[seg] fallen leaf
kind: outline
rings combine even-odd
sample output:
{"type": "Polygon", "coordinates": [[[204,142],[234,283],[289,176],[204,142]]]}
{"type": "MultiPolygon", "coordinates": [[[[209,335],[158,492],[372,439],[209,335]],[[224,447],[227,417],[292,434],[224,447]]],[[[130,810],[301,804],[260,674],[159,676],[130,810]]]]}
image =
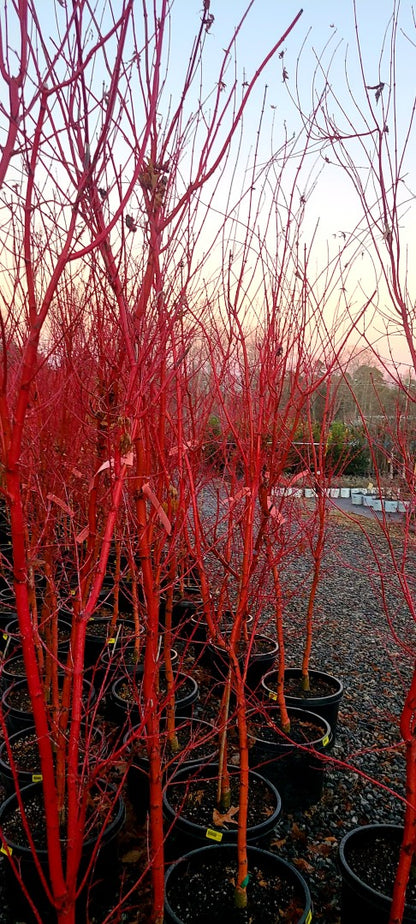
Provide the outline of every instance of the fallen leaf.
{"type": "Polygon", "coordinates": [[[294,840],[304,843],[306,842],[306,835],[305,833],[299,826],[295,821],[292,826],[291,833],[294,840]]]}
{"type": "Polygon", "coordinates": [[[325,857],[329,856],[333,850],[333,845],[326,843],[319,845],[311,845],[310,850],[315,855],[319,855],[325,857]]]}
{"type": "Polygon", "coordinates": [[[300,870],[305,873],[312,874],[314,867],[302,858],[294,858],[292,861],[295,866],[300,870]]]}
{"type": "Polygon", "coordinates": [[[220,827],[227,823],[239,824],[238,822],[233,816],[238,812],[239,808],[237,805],[237,807],[231,806],[227,813],[222,814],[214,807],[213,814],[213,824],[220,827]]]}
{"type": "Polygon", "coordinates": [[[140,850],[136,849],[131,849],[124,854],[121,858],[121,862],[126,865],[131,864],[135,864],[140,860],[141,854],[140,850]]]}
{"type": "Polygon", "coordinates": [[[285,845],[287,841],[287,838],[281,838],[283,839],[273,840],[270,845],[279,849],[285,845]]]}

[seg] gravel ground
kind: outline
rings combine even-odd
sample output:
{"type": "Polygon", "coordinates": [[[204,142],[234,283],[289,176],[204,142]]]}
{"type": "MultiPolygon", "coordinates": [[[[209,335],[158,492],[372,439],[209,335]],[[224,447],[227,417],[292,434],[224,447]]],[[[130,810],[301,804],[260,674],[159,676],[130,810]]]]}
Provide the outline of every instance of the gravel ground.
{"type": "MultiPolygon", "coordinates": [[[[398,728],[400,714],[411,676],[416,648],[416,628],[409,615],[397,582],[392,573],[387,545],[374,518],[362,518],[355,511],[351,520],[346,509],[341,512],[334,507],[330,515],[324,567],[316,607],[312,667],[332,673],[343,681],[345,690],[341,705],[336,745],[328,757],[324,793],[320,803],[303,812],[281,813],[270,848],[295,864],[309,883],[314,905],[314,921],[323,924],[339,924],[341,880],[337,865],[337,846],[343,835],[357,825],[375,822],[401,823],[403,819],[403,798],[405,790],[405,758],[398,728]],[[378,552],[381,569],[374,567],[374,560],[362,527],[378,552]]],[[[299,666],[310,567],[305,553],[295,572],[288,566],[284,589],[289,600],[286,617],[287,666],[299,666]]],[[[142,830],[127,838],[122,848],[128,857],[129,870],[143,848],[147,833],[142,830]]],[[[4,856],[0,860],[0,924],[17,924],[8,917],[4,881],[4,856]]],[[[391,524],[392,547],[400,556],[403,551],[403,524],[398,521],[391,524]]],[[[407,550],[409,575],[416,574],[416,540],[411,536],[407,550]]],[[[142,909],[122,916],[125,924],[148,922],[148,913],[142,909]]],[[[101,924],[103,918],[95,917],[96,924],[101,924]]]]}
{"type": "MultiPolygon", "coordinates": [[[[411,676],[416,648],[416,630],[392,573],[386,545],[375,519],[364,521],[354,514],[354,521],[335,513],[330,518],[324,571],[318,596],[311,667],[332,673],[343,681],[345,689],[341,704],[336,744],[328,761],[324,794],[320,802],[306,811],[280,817],[272,849],[295,864],[309,883],[314,905],[314,921],[324,924],[339,924],[341,879],[337,863],[337,849],[342,836],[357,825],[377,822],[402,823],[404,815],[403,798],[405,791],[405,755],[399,732],[399,718],[411,676]],[[383,607],[379,577],[373,566],[373,559],[361,527],[365,529],[378,550],[385,583],[385,602],[383,607]],[[387,621],[386,611],[406,650],[395,641],[387,621]]],[[[299,637],[302,624],[299,601],[296,596],[290,624],[287,629],[288,666],[298,666],[295,651],[300,652],[299,637]]],[[[402,550],[404,525],[399,521],[392,525],[391,533],[396,551],[402,550]]],[[[409,551],[409,572],[415,574],[416,544],[412,538],[409,551]]]]}

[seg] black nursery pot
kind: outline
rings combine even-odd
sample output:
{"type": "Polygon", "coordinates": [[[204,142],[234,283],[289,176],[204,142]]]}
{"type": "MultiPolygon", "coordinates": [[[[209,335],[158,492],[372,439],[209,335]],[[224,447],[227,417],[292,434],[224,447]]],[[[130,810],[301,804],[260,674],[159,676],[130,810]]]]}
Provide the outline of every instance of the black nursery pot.
{"type": "Polygon", "coordinates": [[[235,908],[233,895],[237,860],[236,847],[228,845],[215,845],[201,848],[186,854],[168,868],[165,879],[165,924],[237,924],[241,924],[242,916],[253,924],[274,924],[275,920],[289,921],[293,924],[312,924],[312,904],[309,889],[304,879],[295,868],[277,855],[253,846],[248,847],[248,866],[251,877],[248,887],[248,904],[247,915],[235,908]]]}
{"type": "MultiPolygon", "coordinates": [[[[191,619],[202,607],[201,590],[199,586],[195,585],[189,585],[185,587],[182,595],[175,594],[172,609],[172,628],[179,629],[186,635],[190,634],[191,628],[191,619]]],[[[162,595],[160,601],[159,611],[160,625],[161,630],[164,631],[165,625],[166,597],[162,595]]]]}
{"type": "Polygon", "coordinates": [[[99,672],[101,668],[100,661],[100,656],[107,645],[114,644],[113,640],[117,639],[117,643],[120,647],[130,638],[134,637],[135,629],[135,621],[122,618],[116,623],[115,627],[111,627],[111,615],[108,616],[94,616],[89,619],[87,626],[85,641],[84,664],[85,668],[92,668],[96,667],[99,672]]]}
{"type": "MultiPolygon", "coordinates": [[[[246,677],[246,685],[251,690],[256,690],[264,674],[272,668],[278,655],[279,647],[277,642],[264,635],[256,635],[250,647],[250,653],[243,651],[239,657],[240,668],[243,673],[248,658],[246,677]]],[[[229,657],[227,651],[211,641],[207,647],[206,656],[206,664],[209,660],[210,667],[214,676],[219,679],[225,679],[228,673],[229,665],[229,657]]]]}
{"type": "MultiPolygon", "coordinates": [[[[9,734],[31,727],[34,724],[33,709],[29,698],[26,678],[13,683],[4,691],[1,702],[6,724],[9,734]]],[[[95,689],[89,681],[83,680],[83,693],[82,702],[84,717],[87,713],[89,708],[94,704],[96,697],[95,689]]],[[[59,674],[59,681],[62,685],[63,679],[63,675],[59,674]]]]}
{"type": "MultiPolygon", "coordinates": [[[[0,747],[0,776],[7,793],[11,794],[15,789],[15,777],[17,780],[20,788],[41,780],[39,748],[35,726],[31,725],[9,736],[9,746],[14,759],[14,774],[12,768],[7,746],[4,740],[0,747]]],[[[94,727],[87,729],[83,724],[79,741],[79,755],[81,766],[86,760],[89,766],[107,755],[107,745],[104,732],[101,726],[94,724],[94,727]]]]}
{"type": "MultiPolygon", "coordinates": [[[[135,725],[140,723],[142,719],[141,694],[141,677],[133,675],[129,677],[119,677],[111,686],[111,708],[112,716],[125,724],[135,725]]],[[[175,712],[183,716],[192,716],[194,705],[198,698],[199,692],[198,685],[195,679],[189,675],[179,672],[174,674],[175,694],[175,712]]],[[[165,697],[162,692],[160,696],[161,710],[161,719],[162,725],[166,715],[164,705],[165,697]]],[[[164,671],[160,670],[161,678],[164,671]]]]}
{"type": "Polygon", "coordinates": [[[0,676],[1,682],[1,688],[4,690],[12,684],[12,683],[25,678],[26,672],[22,653],[18,654],[16,652],[13,656],[5,658],[1,665],[1,672],[0,676]]]}
{"type": "Polygon", "coordinates": [[[85,639],[84,662],[84,666],[86,669],[95,667],[98,664],[100,656],[107,643],[107,641],[111,636],[110,628],[111,624],[111,616],[106,617],[93,617],[88,621],[85,639]]]}
{"type": "MultiPolygon", "coordinates": [[[[50,905],[37,869],[32,851],[23,832],[20,839],[14,823],[12,825],[13,835],[8,835],[8,822],[12,816],[20,817],[17,795],[13,794],[0,806],[0,827],[2,831],[2,851],[18,864],[19,874],[37,908],[43,924],[56,924],[56,912],[50,905]]],[[[106,876],[114,869],[114,842],[123,826],[125,819],[125,806],[121,797],[115,798],[115,788],[102,781],[97,781],[97,791],[101,790],[114,800],[114,807],[107,818],[108,808],[103,823],[101,846],[91,874],[77,901],[76,920],[80,924],[86,920],[87,885],[91,884],[92,877],[99,879],[101,891],[106,876]]],[[[11,863],[7,863],[6,870],[9,903],[16,916],[14,920],[24,920],[26,924],[33,924],[40,919],[35,917],[16,879],[11,863]]],[[[42,787],[40,783],[34,783],[21,789],[21,796],[26,812],[33,801],[40,807],[36,810],[42,819],[44,815],[42,787]]],[[[79,875],[79,882],[84,877],[97,843],[97,833],[84,840],[79,875]]],[[[43,844],[44,832],[41,836],[42,843],[37,841],[37,835],[32,828],[37,857],[48,882],[48,852],[43,844]]]]}
{"type": "MultiPolygon", "coordinates": [[[[124,616],[132,618],[134,604],[133,603],[133,593],[130,579],[122,577],[119,584],[118,593],[118,612],[124,616]]],[[[103,589],[102,595],[107,605],[113,606],[115,601],[115,586],[112,580],[108,587],[103,589]]],[[[140,585],[138,585],[137,590],[140,603],[144,601],[144,596],[140,585]]]]}
{"type": "MultiPolygon", "coordinates": [[[[179,769],[185,768],[189,771],[197,767],[203,767],[215,760],[218,750],[217,735],[213,736],[213,727],[208,723],[200,719],[185,717],[175,717],[175,726],[179,741],[183,743],[181,748],[175,755],[171,754],[165,739],[162,757],[165,777],[169,777],[179,769]]],[[[131,740],[135,733],[135,728],[126,735],[124,741],[127,745],[130,761],[127,777],[128,793],[139,823],[144,823],[149,807],[149,765],[142,726],[137,726],[141,736],[135,741],[131,740]]]]}
{"type": "MultiPolygon", "coordinates": [[[[403,835],[403,826],[384,824],[372,824],[356,828],[344,836],[339,846],[339,862],[342,878],[341,913],[341,924],[368,924],[374,920],[379,924],[388,924],[390,912],[395,874],[399,858],[400,847],[403,835]],[[386,870],[391,866],[392,876],[386,878],[386,870]]],[[[413,924],[416,920],[416,888],[413,886],[413,896],[406,904],[402,924],[413,924]]]]}
{"type": "MultiPolygon", "coordinates": [[[[5,657],[1,667],[0,679],[2,688],[5,689],[14,682],[26,678],[26,670],[22,650],[20,644],[17,646],[11,634],[9,637],[12,642],[12,654],[5,657]]],[[[66,622],[61,622],[59,626],[58,645],[57,655],[60,662],[65,663],[70,646],[71,632],[71,625],[66,622]]]]}
{"type": "MultiPolygon", "coordinates": [[[[165,789],[163,797],[163,809],[169,832],[166,847],[168,857],[172,858],[198,846],[212,842],[237,845],[238,827],[237,820],[217,827],[214,823],[212,813],[215,806],[218,774],[218,762],[197,768],[183,767],[171,779],[165,789]],[[205,815],[207,820],[194,821],[192,817],[196,812],[197,817],[206,798],[205,815]]],[[[249,800],[255,807],[256,820],[248,820],[247,835],[247,843],[257,844],[271,834],[280,815],[282,802],[279,793],[271,782],[257,772],[249,771],[249,800]]],[[[238,806],[239,786],[239,774],[236,768],[229,767],[232,794],[231,801],[233,806],[238,806]]]]}
{"type": "MultiPolygon", "coordinates": [[[[1,629],[0,648],[4,655],[5,661],[14,656],[21,655],[21,640],[19,622],[17,615],[10,612],[2,612],[0,608],[0,623],[1,629]]],[[[71,623],[60,615],[58,621],[59,628],[58,643],[58,656],[63,660],[65,659],[69,649],[71,634],[71,623]]],[[[40,625],[39,630],[41,639],[43,634],[42,627],[40,625]]],[[[2,678],[6,674],[2,669],[2,678]]]]}
{"type": "Polygon", "coordinates": [[[107,691],[118,677],[125,677],[134,676],[138,679],[143,675],[143,664],[142,649],[140,652],[141,657],[137,660],[135,650],[134,639],[122,645],[114,644],[115,639],[109,639],[101,652],[99,659],[98,675],[101,683],[107,691]]]}
{"type": "Polygon", "coordinates": [[[2,596],[0,592],[0,651],[2,655],[6,654],[11,655],[20,648],[21,642],[20,643],[18,618],[16,613],[11,613],[10,609],[3,607],[2,596]]]}
{"type": "MultiPolygon", "coordinates": [[[[40,766],[40,761],[37,749],[32,759],[28,760],[25,757],[25,767],[23,768],[17,763],[15,770],[20,788],[27,786],[32,783],[41,781],[40,766]]],[[[26,754],[29,747],[32,753],[32,747],[36,747],[36,735],[35,726],[31,726],[20,730],[9,737],[9,745],[14,756],[16,752],[26,754]]],[[[0,747],[0,775],[7,792],[10,794],[15,790],[15,781],[5,740],[0,747]]]]}
{"type": "Polygon", "coordinates": [[[331,742],[331,728],[325,719],[309,711],[288,707],[288,713],[291,724],[291,732],[286,736],[273,726],[280,726],[280,709],[275,706],[265,706],[264,710],[252,713],[249,718],[249,733],[252,745],[249,750],[250,767],[257,769],[273,783],[281,794],[284,811],[302,810],[318,802],[323,794],[325,775],[325,757],[331,742]]]}
{"type": "MultiPolygon", "coordinates": [[[[323,671],[310,670],[309,674],[311,691],[307,693],[300,691],[295,694],[291,691],[301,680],[302,673],[300,668],[285,668],[285,701],[288,706],[313,712],[326,720],[331,727],[332,735],[331,748],[335,740],[340,704],[344,691],[343,683],[337,678],[323,671]],[[314,693],[314,688],[318,689],[319,693],[314,693]]],[[[261,685],[266,698],[272,701],[276,699],[277,671],[271,671],[262,678],[261,685]]]]}

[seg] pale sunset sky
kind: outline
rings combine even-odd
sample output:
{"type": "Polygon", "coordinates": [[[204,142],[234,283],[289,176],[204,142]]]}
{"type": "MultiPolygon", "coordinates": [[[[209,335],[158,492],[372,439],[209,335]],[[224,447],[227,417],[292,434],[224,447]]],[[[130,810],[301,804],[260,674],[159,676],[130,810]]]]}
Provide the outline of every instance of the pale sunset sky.
{"type": "MultiPolygon", "coordinates": [[[[303,6],[303,14],[284,44],[285,53],[283,62],[277,56],[270,62],[260,80],[245,117],[244,145],[248,151],[256,136],[259,107],[265,83],[268,87],[266,116],[263,128],[265,159],[270,151],[270,126],[273,118],[273,136],[276,143],[283,137],[285,125],[289,135],[298,130],[298,117],[287,91],[295,96],[297,88],[306,112],[311,110],[313,77],[320,59],[325,72],[330,65],[330,84],[344,111],[344,120],[339,123],[344,129],[350,119],[362,128],[363,122],[356,110],[356,103],[368,117],[363,83],[374,86],[384,82],[383,98],[376,103],[374,90],[370,94],[376,114],[379,118],[390,80],[390,25],[395,7],[399,17],[396,52],[397,114],[397,148],[402,149],[415,104],[416,32],[412,3],[408,0],[395,4],[390,0],[357,0],[355,5],[365,76],[363,82],[358,61],[353,0],[307,0],[302,4],[289,0],[258,0],[249,12],[238,38],[236,51],[237,77],[249,79],[264,56],[303,6]],[[288,72],[287,85],[282,80],[283,63],[288,72]]],[[[360,237],[364,226],[361,201],[341,167],[336,163],[332,153],[321,145],[316,148],[315,170],[320,172],[319,180],[309,199],[304,228],[305,241],[319,219],[319,227],[316,239],[316,260],[325,259],[339,247],[342,232],[360,237]]],[[[402,282],[415,302],[416,294],[415,258],[412,254],[416,232],[414,196],[416,191],[416,140],[413,136],[399,173],[404,179],[400,224],[402,259],[402,282]]],[[[230,0],[226,3],[211,1],[210,10],[215,18],[207,39],[203,74],[206,87],[216,77],[222,52],[246,7],[244,0],[230,0]]],[[[385,337],[386,317],[389,313],[388,297],[380,283],[378,308],[367,313],[364,330],[372,343],[378,342],[380,352],[388,364],[390,350],[396,361],[403,362],[400,372],[405,373],[408,351],[393,316],[388,323],[390,344],[385,337]]],[[[201,13],[198,4],[189,4],[188,0],[175,0],[172,16],[172,48],[184,58],[201,13]]],[[[371,256],[363,258],[362,251],[350,278],[356,308],[364,297],[362,293],[373,288],[375,278],[371,256]]],[[[368,189],[368,169],[357,147],[349,149],[361,171],[361,179],[368,189]]],[[[381,255],[386,256],[382,229],[378,235],[381,255]]],[[[315,86],[323,87],[322,73],[315,86]]],[[[174,67],[169,80],[175,81],[174,67]]]]}

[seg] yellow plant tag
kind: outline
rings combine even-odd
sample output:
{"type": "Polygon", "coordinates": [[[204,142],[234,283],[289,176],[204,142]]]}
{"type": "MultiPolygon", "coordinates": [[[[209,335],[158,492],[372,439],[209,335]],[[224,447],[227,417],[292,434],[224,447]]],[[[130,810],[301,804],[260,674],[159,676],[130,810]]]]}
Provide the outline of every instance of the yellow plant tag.
{"type": "Polygon", "coordinates": [[[305,924],[311,924],[312,920],[312,911],[310,910],[305,920],[305,924]]]}
{"type": "Polygon", "coordinates": [[[8,845],[3,843],[0,848],[0,853],[1,853],[7,856],[11,856],[13,851],[12,850],[8,845]]]}
{"type": "Polygon", "coordinates": [[[221,832],[208,828],[206,831],[206,837],[217,842],[221,842],[223,835],[221,832]]]}
{"type": "Polygon", "coordinates": [[[40,772],[39,774],[33,774],[32,777],[32,782],[40,782],[43,780],[43,776],[40,772]]]}
{"type": "Polygon", "coordinates": [[[110,645],[114,645],[116,641],[117,640],[113,637],[107,639],[107,644],[110,645]]]}
{"type": "Polygon", "coordinates": [[[323,738],[322,742],[322,746],[325,747],[329,744],[329,740],[330,740],[328,735],[327,735],[323,738]]]}
{"type": "Polygon", "coordinates": [[[8,637],[9,637],[7,632],[3,633],[3,636],[2,636],[5,641],[7,641],[8,637]]]}
{"type": "Polygon", "coordinates": [[[272,701],[277,701],[277,693],[275,693],[271,691],[269,691],[269,699],[274,700],[272,701]]]}

